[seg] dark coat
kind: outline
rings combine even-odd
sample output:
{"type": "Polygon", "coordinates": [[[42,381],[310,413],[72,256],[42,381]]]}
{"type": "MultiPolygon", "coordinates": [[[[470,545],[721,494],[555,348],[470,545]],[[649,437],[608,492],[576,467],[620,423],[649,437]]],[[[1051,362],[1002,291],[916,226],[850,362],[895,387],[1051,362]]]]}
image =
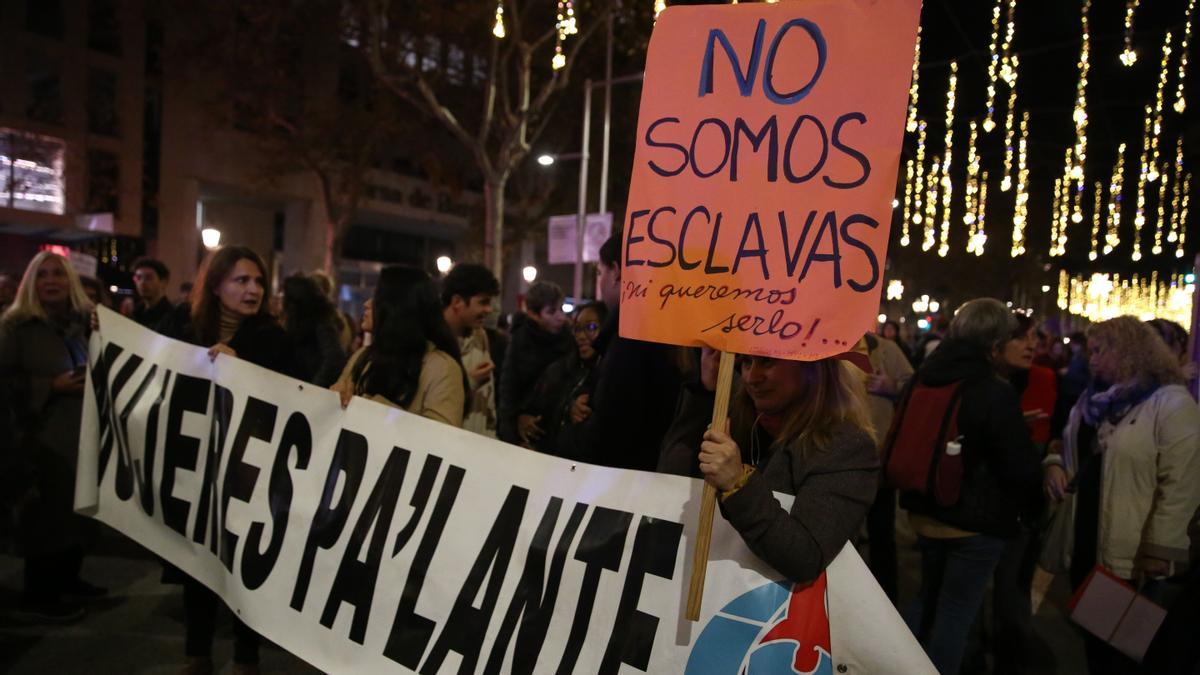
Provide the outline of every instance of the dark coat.
{"type": "Polygon", "coordinates": [[[574,347],[570,336],[565,333],[553,334],[543,329],[523,314],[515,316],[511,340],[506,352],[500,382],[500,394],[498,398],[498,434],[500,439],[512,443],[518,443],[517,418],[521,411],[528,407],[538,380],[548,366],[569,353],[574,347]]]}
{"type": "Polygon", "coordinates": [[[131,318],[139,324],[151,330],[161,333],[171,319],[175,307],[166,297],[162,297],[155,305],[147,307],[139,303],[135,308],[131,318]]]}
{"type": "MultiPolygon", "coordinates": [[[[844,421],[833,429],[830,440],[822,448],[796,442],[774,442],[761,427],[731,429],[742,453],[743,463],[751,464],[752,433],[758,446],[765,448],[753,474],[742,488],[721,502],[722,515],[736,528],[750,549],[765,562],[797,584],[814,580],[834,559],[860,527],[876,494],[879,466],[875,441],[866,431],[844,421]],[[783,509],[772,493],[779,492],[796,496],[790,510],[783,509]]],[[[700,477],[698,454],[703,434],[711,419],[714,395],[689,385],[681,398],[680,410],[664,442],[658,468],[663,472],[700,477]]]]}
{"type": "Polygon", "coordinates": [[[682,379],[673,357],[674,346],[623,338],[618,335],[619,315],[618,311],[611,313],[593,344],[601,356],[593,392],[589,398],[590,416],[584,423],[572,426],[560,440],[559,455],[608,467],[653,471],[657,465],[660,446],[675,414],[682,379]]]}
{"type": "Polygon", "coordinates": [[[924,515],[963,530],[1002,537],[1012,537],[1020,532],[1020,516],[1038,511],[1042,479],[1040,460],[1033,446],[1017,392],[1008,382],[997,376],[986,354],[975,346],[948,338],[927,359],[915,376],[920,383],[939,387],[964,379],[957,428],[962,436],[963,480],[959,502],[951,507],[940,507],[931,498],[915,493],[901,494],[901,505],[913,513],[924,515]]]}
{"type": "Polygon", "coordinates": [[[6,460],[7,468],[22,476],[20,493],[33,498],[31,502],[18,495],[4,495],[20,501],[18,517],[21,533],[20,542],[25,555],[40,555],[65,551],[83,544],[91,533],[90,522],[74,514],[74,486],[83,399],[83,393],[58,393],[51,390],[51,381],[61,374],[86,366],[87,315],[74,315],[57,320],[29,319],[4,321],[0,326],[0,397],[6,405],[5,416],[14,426],[4,430],[18,456],[6,460]]]}
{"type": "Polygon", "coordinates": [[[296,366],[295,377],[319,387],[329,387],[337,380],[349,357],[341,345],[341,319],[319,322],[308,334],[298,335],[289,335],[296,366]]]}
{"type": "MultiPolygon", "coordinates": [[[[274,318],[266,315],[257,315],[244,319],[227,345],[237,353],[238,358],[287,376],[296,377],[298,369],[291,345],[284,330],[274,318]]],[[[177,306],[170,319],[164,323],[162,333],[169,337],[203,347],[211,347],[211,344],[204,344],[191,323],[190,308],[186,303],[177,306]]]]}
{"type": "Polygon", "coordinates": [[[574,426],[569,414],[573,402],[579,395],[591,393],[594,382],[596,359],[583,361],[576,351],[551,364],[539,378],[532,398],[522,413],[541,416],[539,424],[545,435],[535,444],[535,449],[546,454],[559,455],[559,436],[569,427],[574,426]]]}

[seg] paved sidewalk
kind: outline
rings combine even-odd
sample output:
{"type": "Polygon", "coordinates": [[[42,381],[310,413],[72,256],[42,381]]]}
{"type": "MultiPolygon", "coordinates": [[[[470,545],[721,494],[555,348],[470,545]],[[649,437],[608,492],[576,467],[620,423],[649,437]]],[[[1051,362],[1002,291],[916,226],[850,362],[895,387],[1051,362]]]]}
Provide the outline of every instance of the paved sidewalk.
{"type": "MultiPolygon", "coordinates": [[[[86,617],[72,624],[44,625],[26,623],[15,616],[22,573],[22,561],[10,555],[0,555],[0,673],[33,674],[108,673],[158,675],[177,673],[184,664],[184,624],[181,586],[161,584],[161,564],[144,549],[106,528],[99,547],[85,559],[83,577],[110,590],[108,598],[89,604],[86,617]]],[[[263,673],[315,673],[320,672],[274,645],[264,645],[261,651],[263,673]]],[[[218,674],[232,672],[232,625],[227,616],[219,621],[213,656],[218,674]]]]}
{"type": "MultiPolygon", "coordinates": [[[[184,662],[183,651],[184,631],[181,587],[160,583],[161,567],[153,555],[106,527],[100,543],[84,562],[84,578],[110,589],[110,597],[92,604],[83,620],[67,625],[34,625],[17,620],[14,615],[21,581],[22,561],[10,555],[0,555],[0,673],[37,674],[107,673],[164,675],[178,672],[184,662]]],[[[1037,642],[1031,650],[1040,666],[1033,673],[1086,674],[1080,636],[1060,612],[1068,592],[1061,578],[1054,584],[1033,623],[1037,642]]],[[[907,524],[898,522],[902,599],[916,592],[919,562],[907,524]]],[[[272,645],[264,645],[261,653],[263,673],[313,673],[320,672],[294,656],[272,645]]],[[[232,646],[231,623],[226,619],[220,623],[213,659],[219,673],[231,672],[232,646]]],[[[964,673],[992,673],[989,664],[965,664],[964,673]]]]}

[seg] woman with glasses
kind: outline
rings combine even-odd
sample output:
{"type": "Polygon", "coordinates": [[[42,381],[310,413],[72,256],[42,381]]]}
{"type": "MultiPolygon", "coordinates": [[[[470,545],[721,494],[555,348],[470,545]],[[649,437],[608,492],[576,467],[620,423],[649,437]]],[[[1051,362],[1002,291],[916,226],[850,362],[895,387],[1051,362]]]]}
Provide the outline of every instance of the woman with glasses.
{"type": "Polygon", "coordinates": [[[593,344],[607,316],[607,307],[602,303],[597,302],[582,306],[574,313],[572,329],[576,350],[550,365],[538,380],[529,403],[521,413],[525,427],[530,430],[526,435],[533,449],[552,455],[564,456],[557,438],[562,431],[586,419],[587,407],[574,404],[577,398],[590,393],[594,379],[595,367],[599,361],[599,355],[593,344]]]}

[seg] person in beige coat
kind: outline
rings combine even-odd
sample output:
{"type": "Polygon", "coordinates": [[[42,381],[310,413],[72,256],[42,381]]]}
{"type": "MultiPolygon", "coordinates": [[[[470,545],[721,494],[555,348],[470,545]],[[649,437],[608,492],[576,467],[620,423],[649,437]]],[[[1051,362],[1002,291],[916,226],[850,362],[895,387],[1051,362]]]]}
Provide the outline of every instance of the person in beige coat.
{"type": "MultiPolygon", "coordinates": [[[[1122,316],[1093,325],[1087,332],[1093,383],[1072,409],[1064,434],[1062,452],[1047,456],[1045,485],[1048,496],[1056,502],[1071,494],[1057,518],[1070,518],[1072,527],[1063,529],[1068,540],[1062,547],[1062,568],[1070,570],[1072,586],[1078,588],[1097,564],[1124,579],[1152,582],[1181,573],[1188,560],[1188,524],[1200,503],[1200,409],[1184,387],[1179,362],[1153,330],[1132,316],[1122,316]]],[[[1134,672],[1137,666],[1103,642],[1086,635],[1090,672],[1134,672]]]]}
{"type": "Polygon", "coordinates": [[[354,396],[361,396],[457,427],[462,427],[465,409],[467,385],[460,359],[458,342],[452,334],[442,315],[442,310],[429,275],[418,269],[395,266],[382,270],[372,303],[372,343],[359,350],[351,357],[340,378],[331,388],[341,394],[343,406],[354,396]]]}

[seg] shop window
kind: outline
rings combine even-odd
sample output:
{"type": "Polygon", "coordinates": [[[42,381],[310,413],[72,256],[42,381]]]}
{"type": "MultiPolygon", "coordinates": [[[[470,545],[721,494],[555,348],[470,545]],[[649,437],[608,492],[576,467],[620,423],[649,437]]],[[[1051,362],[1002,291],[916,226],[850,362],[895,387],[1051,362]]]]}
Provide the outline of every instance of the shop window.
{"type": "Polygon", "coordinates": [[[118,81],[115,73],[101,68],[89,68],[87,86],[87,103],[88,125],[90,133],[112,136],[120,136],[120,122],[118,110],[118,81]]]}
{"type": "Polygon", "coordinates": [[[26,54],[26,116],[33,120],[61,125],[63,119],[63,104],[61,74],[61,63],[57,58],[49,56],[37,50],[28,50],[26,54]]]}
{"type": "Polygon", "coordinates": [[[0,207],[59,214],[64,214],[64,170],[65,143],[59,139],[41,136],[11,129],[0,128],[0,207]]]}
{"type": "Polygon", "coordinates": [[[92,149],[87,152],[87,167],[88,195],[85,213],[113,213],[115,217],[119,211],[119,161],[116,155],[107,151],[92,149]]]}

